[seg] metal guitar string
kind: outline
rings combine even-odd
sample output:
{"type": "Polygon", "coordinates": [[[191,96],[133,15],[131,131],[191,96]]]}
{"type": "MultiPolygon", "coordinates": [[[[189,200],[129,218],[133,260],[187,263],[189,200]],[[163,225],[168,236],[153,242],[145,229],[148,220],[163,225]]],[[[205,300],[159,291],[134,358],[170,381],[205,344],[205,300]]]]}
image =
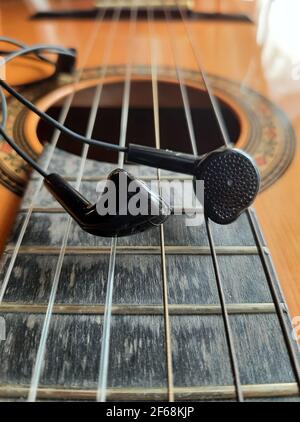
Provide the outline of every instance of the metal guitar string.
{"type": "MultiPolygon", "coordinates": [[[[167,374],[168,396],[168,402],[175,402],[174,383],[173,358],[172,353],[172,337],[169,310],[169,293],[166,258],[165,247],[165,238],[163,225],[160,225],[160,244],[161,266],[163,293],[164,324],[165,328],[165,344],[166,356],[167,374]]],[[[154,37],[153,18],[153,9],[148,8],[147,13],[149,32],[150,55],[151,59],[151,82],[152,86],[153,108],[154,129],[155,135],[155,144],[157,149],[160,149],[160,124],[159,109],[157,63],[157,48],[154,37]]],[[[160,169],[157,169],[158,190],[161,195],[161,188],[160,183],[161,173],[160,169]]]]}
{"type": "MultiPolygon", "coordinates": [[[[58,260],[56,267],[45,319],[43,325],[41,337],[31,383],[30,390],[28,397],[28,401],[34,401],[36,400],[40,376],[43,368],[42,367],[46,350],[46,344],[53,312],[54,305],[59,282],[67,244],[70,232],[72,221],[71,217],[68,217],[67,224],[62,242],[58,260]]],[[[116,9],[113,18],[114,22],[111,28],[109,36],[109,40],[106,46],[105,55],[105,64],[102,70],[102,81],[96,88],[86,133],[86,136],[91,136],[94,128],[102,92],[103,86],[103,79],[106,75],[109,59],[109,55],[112,47],[115,34],[120,15],[120,9],[116,9]]],[[[79,189],[80,187],[89,146],[85,144],[82,152],[79,172],[76,181],[76,188],[79,189]]],[[[100,26],[104,18],[106,12],[106,8],[102,13],[99,25],[100,26]]]]}
{"type": "Polygon", "coordinates": [[[183,24],[190,44],[200,72],[201,77],[203,81],[206,92],[207,91],[209,99],[211,103],[218,125],[220,129],[223,141],[225,146],[230,147],[231,143],[229,135],[223,117],[222,113],[220,109],[219,104],[213,93],[207,80],[206,74],[201,70],[203,69],[202,60],[200,59],[199,52],[197,52],[195,48],[195,44],[190,30],[186,22],[186,15],[182,8],[178,2],[178,0],[176,0],[176,4],[183,24]]]}
{"type": "MultiPolygon", "coordinates": [[[[68,225],[65,234],[59,257],[59,261],[57,265],[54,280],[54,284],[56,286],[52,291],[51,312],[51,316],[52,314],[53,306],[55,298],[57,287],[60,277],[61,270],[67,244],[69,234],[71,226],[71,220],[69,217],[68,225]]],[[[103,81],[97,88],[95,94],[87,131],[87,136],[91,136],[96,118],[102,92],[103,86],[103,81]]],[[[109,61],[109,56],[111,49],[114,37],[116,30],[116,26],[119,19],[120,14],[120,10],[116,10],[114,16],[114,23],[112,26],[110,34],[109,39],[105,53],[104,63],[106,63],[101,72],[102,79],[106,76],[107,70],[107,64],[109,61]]],[[[85,145],[82,157],[79,175],[77,179],[77,189],[79,189],[80,184],[88,151],[88,145],[85,145]]],[[[45,337],[47,337],[48,331],[47,326],[45,329],[45,337]]],[[[40,347],[44,355],[45,346],[40,347]]],[[[50,301],[49,304],[50,307],[50,301]]]]}
{"type": "MultiPolygon", "coordinates": [[[[107,287],[105,305],[105,309],[103,321],[103,327],[102,344],[100,356],[100,365],[96,400],[100,402],[105,402],[107,395],[107,385],[108,377],[109,359],[111,328],[112,304],[115,275],[115,263],[116,259],[117,237],[112,238],[110,255],[107,287]]],[[[127,62],[123,96],[122,105],[121,120],[119,144],[121,146],[125,146],[127,132],[130,96],[131,84],[132,62],[132,49],[129,47],[127,62]]],[[[136,29],[138,7],[132,7],[130,15],[129,40],[129,44],[132,42],[136,29]]],[[[124,154],[119,152],[118,163],[119,167],[123,168],[124,164],[124,154]]],[[[133,1],[137,4],[137,0],[133,1]]]]}

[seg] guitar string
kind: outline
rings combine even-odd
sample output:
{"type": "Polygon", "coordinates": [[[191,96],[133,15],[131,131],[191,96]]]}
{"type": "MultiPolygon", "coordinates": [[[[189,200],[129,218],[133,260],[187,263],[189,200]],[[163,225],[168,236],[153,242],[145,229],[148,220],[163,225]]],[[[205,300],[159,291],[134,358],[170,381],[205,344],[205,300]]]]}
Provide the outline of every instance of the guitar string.
{"type": "MultiPolygon", "coordinates": [[[[222,315],[225,331],[233,377],[236,391],[236,395],[239,402],[244,402],[240,376],[238,362],[231,328],[225,299],[224,291],[221,278],[214,244],[208,220],[205,218],[206,227],[214,270],[219,298],[222,311],[222,315]]],[[[181,86],[184,82],[180,76],[180,69],[178,65],[179,61],[178,52],[175,43],[176,38],[169,11],[165,9],[165,13],[167,24],[170,42],[175,62],[176,71],[179,78],[179,82],[181,86]]],[[[181,91],[185,93],[186,97],[183,101],[186,118],[191,124],[193,124],[191,116],[192,116],[189,100],[186,89],[181,91]]],[[[196,144],[192,137],[190,137],[191,144],[194,156],[198,155],[196,144]]],[[[203,71],[200,72],[204,82],[203,71]]],[[[193,129],[190,133],[194,133],[193,129]]]]}
{"type": "MultiPolygon", "coordinates": [[[[165,242],[164,229],[163,225],[160,225],[160,239],[161,259],[163,294],[163,302],[165,329],[166,357],[167,371],[168,393],[168,398],[169,402],[174,402],[175,398],[174,389],[174,378],[173,367],[172,346],[171,325],[170,321],[168,297],[169,297],[167,272],[166,263],[165,242]]],[[[157,47],[154,36],[153,19],[153,10],[148,8],[147,13],[149,33],[150,54],[151,60],[151,78],[152,86],[153,108],[153,112],[156,148],[160,150],[160,125],[159,108],[157,62],[157,47]]],[[[158,189],[161,195],[161,189],[160,182],[161,174],[160,169],[157,170],[158,189]]]]}
{"type": "MultiPolygon", "coordinates": [[[[67,223],[65,230],[60,252],[56,267],[44,321],[36,359],[33,371],[30,388],[28,396],[28,401],[32,402],[36,401],[43,364],[46,351],[46,345],[51,321],[53,314],[53,309],[60,278],[61,272],[66,250],[68,240],[71,228],[73,222],[72,218],[68,216],[67,223]]],[[[100,73],[101,81],[97,87],[94,95],[86,133],[86,137],[91,137],[94,129],[104,84],[104,77],[106,76],[108,68],[109,60],[120,16],[121,10],[120,8],[116,8],[113,17],[113,22],[110,31],[104,54],[103,62],[105,64],[100,73]]],[[[79,172],[76,179],[75,188],[79,191],[84,170],[89,149],[89,145],[85,144],[83,147],[81,156],[79,172]]],[[[103,18],[100,23],[101,25],[103,18]]]]}
{"type": "MultiPolygon", "coordinates": [[[[100,360],[98,384],[96,400],[99,402],[105,402],[107,395],[107,389],[109,362],[110,343],[112,316],[112,307],[114,284],[117,241],[117,236],[112,239],[109,263],[108,279],[103,324],[102,345],[100,355],[100,360]]],[[[125,77],[124,88],[122,103],[121,119],[119,145],[121,146],[125,146],[127,133],[128,120],[130,101],[131,84],[132,64],[132,49],[130,46],[134,37],[136,30],[138,7],[134,7],[138,0],[134,0],[134,4],[131,9],[130,14],[129,41],[129,46],[127,56],[127,61],[125,77]]],[[[124,163],[124,153],[120,152],[118,160],[118,166],[123,169],[124,163]]]]}
{"type": "MultiPolygon", "coordinates": [[[[245,211],[250,225],[251,230],[257,249],[259,253],[273,301],[284,338],[294,373],[297,381],[300,395],[300,365],[296,355],[294,343],[292,341],[290,337],[290,332],[291,330],[288,325],[283,311],[280,297],[276,288],[264,250],[263,245],[259,233],[261,231],[253,207],[245,211]]],[[[211,92],[209,84],[202,72],[202,61],[199,55],[199,51],[196,47],[196,43],[189,25],[185,14],[180,6],[178,6],[179,11],[183,21],[195,57],[200,71],[204,77],[204,82],[208,89],[211,100],[215,100],[211,92]]],[[[216,116],[220,124],[224,142],[225,145],[230,145],[230,141],[219,107],[217,102],[211,101],[215,110],[216,116]]],[[[276,282],[279,286],[279,281],[276,282]]]]}
{"type": "Polygon", "coordinates": [[[271,295],[282,332],[285,341],[291,364],[295,377],[295,379],[298,385],[298,395],[300,395],[300,374],[299,351],[299,347],[297,342],[293,342],[291,338],[291,332],[292,328],[288,326],[287,321],[290,317],[289,315],[285,316],[282,304],[276,284],[280,287],[280,284],[275,273],[273,277],[270,270],[271,263],[268,262],[265,249],[259,233],[261,229],[258,222],[254,208],[249,208],[246,212],[250,226],[262,264],[264,270],[271,295]]]}
{"type": "Polygon", "coordinates": [[[202,60],[199,53],[199,49],[196,48],[196,44],[193,36],[189,26],[187,23],[187,14],[183,10],[177,0],[175,0],[177,8],[181,18],[181,22],[182,22],[194,56],[198,65],[199,73],[201,77],[206,91],[208,95],[210,101],[221,132],[222,138],[224,143],[227,147],[231,146],[230,136],[229,136],[218,101],[212,92],[208,81],[206,75],[203,70],[202,60]]]}
{"type": "Polygon", "coordinates": [[[176,76],[178,80],[182,99],[184,108],[185,118],[187,125],[190,141],[192,146],[192,150],[198,155],[196,139],[191,111],[189,104],[189,100],[187,90],[185,84],[183,83],[183,79],[181,70],[178,65],[178,56],[177,51],[175,47],[175,42],[172,40],[175,35],[173,30],[171,35],[170,32],[170,24],[169,26],[170,18],[170,12],[164,7],[164,12],[167,23],[167,31],[169,35],[171,50],[174,61],[175,66],[176,76]]]}
{"type": "Polygon", "coordinates": [[[209,220],[205,217],[206,230],[209,242],[210,252],[212,258],[214,271],[220,303],[225,332],[226,339],[229,351],[229,356],[232,369],[233,376],[235,387],[237,400],[240,402],[244,402],[244,396],[241,383],[239,367],[236,350],[235,348],[233,335],[230,322],[225,296],[218,260],[209,220]]]}
{"type": "MultiPolygon", "coordinates": [[[[24,237],[29,224],[32,213],[33,213],[34,207],[38,200],[38,198],[43,186],[43,177],[38,174],[37,181],[37,186],[33,195],[33,198],[28,209],[14,248],[11,258],[0,289],[0,306],[3,301],[8,284],[24,237]]],[[[88,59],[92,50],[92,48],[97,38],[100,27],[106,11],[104,9],[99,11],[96,20],[97,20],[97,24],[91,36],[89,47],[87,48],[82,61],[83,64],[81,70],[79,70],[73,83],[72,93],[68,95],[63,105],[59,118],[60,123],[64,124],[70,110],[76,92],[76,88],[83,74],[84,66],[88,59]]],[[[47,171],[53,158],[56,146],[61,134],[59,130],[55,129],[50,142],[50,149],[47,153],[45,162],[42,167],[44,171],[47,171]]]]}

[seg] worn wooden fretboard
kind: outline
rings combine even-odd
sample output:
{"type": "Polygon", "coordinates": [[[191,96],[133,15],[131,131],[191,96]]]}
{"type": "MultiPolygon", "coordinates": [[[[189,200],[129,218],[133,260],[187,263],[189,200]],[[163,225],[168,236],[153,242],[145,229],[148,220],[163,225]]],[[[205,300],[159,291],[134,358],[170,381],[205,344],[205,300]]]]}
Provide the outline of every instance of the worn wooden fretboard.
{"type": "MultiPolygon", "coordinates": [[[[294,341],[286,342],[274,298],[270,291],[268,275],[263,265],[267,264],[287,327],[291,330],[285,304],[271,264],[269,255],[253,214],[249,214],[259,236],[256,242],[246,213],[230,226],[209,225],[214,245],[209,243],[205,223],[200,227],[185,227],[185,216],[172,216],[164,226],[163,261],[159,228],[138,235],[117,240],[115,259],[112,259],[111,240],[88,235],[72,222],[43,187],[36,195],[40,182],[36,177],[31,182],[13,233],[2,260],[0,287],[7,283],[0,311],[0,316],[6,320],[6,340],[0,342],[0,400],[23,400],[28,394],[41,342],[41,335],[51,294],[56,283],[55,297],[46,340],[38,387],[37,399],[80,400],[95,400],[97,396],[105,319],[105,307],[109,277],[113,277],[112,307],[106,393],[106,400],[168,400],[171,388],[176,400],[236,400],[238,387],[245,400],[286,400],[299,401],[298,387],[292,353],[288,346],[294,341]],[[168,314],[170,326],[170,338],[166,340],[165,309],[163,302],[163,274],[164,270],[168,288],[168,314]],[[220,307],[220,286],[225,298],[225,308],[220,307]],[[22,244],[17,244],[20,233],[25,228],[22,244]],[[29,207],[35,194],[37,199],[33,207],[29,207]],[[168,346],[171,351],[171,361],[167,359],[168,346]],[[226,329],[226,315],[228,317],[229,337],[226,329]]],[[[80,190],[93,201],[96,201],[96,185],[115,165],[86,160],[80,190]]],[[[49,168],[74,181],[80,167],[80,158],[55,149],[49,168]]],[[[156,175],[155,170],[134,166],[124,166],[146,180],[156,175]]],[[[52,147],[47,147],[44,156],[45,161],[52,147]]],[[[162,179],[172,175],[167,172],[162,172],[162,179]]]]}

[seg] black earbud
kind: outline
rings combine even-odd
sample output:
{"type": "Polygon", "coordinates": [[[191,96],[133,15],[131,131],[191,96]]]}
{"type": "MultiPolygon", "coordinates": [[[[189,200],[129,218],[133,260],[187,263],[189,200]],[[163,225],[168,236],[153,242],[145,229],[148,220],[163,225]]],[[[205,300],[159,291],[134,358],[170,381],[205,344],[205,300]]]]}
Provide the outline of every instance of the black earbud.
{"type": "MultiPolygon", "coordinates": [[[[254,200],[259,191],[260,183],[260,175],[257,167],[255,163],[249,155],[240,150],[230,148],[217,150],[200,157],[166,150],[158,150],[154,148],[130,144],[128,148],[127,157],[128,161],[181,173],[190,174],[194,176],[194,187],[196,187],[196,180],[204,180],[204,211],[207,217],[219,224],[228,224],[237,219],[239,215],[249,207],[254,200]]],[[[196,188],[194,193],[198,194],[196,188]]]]}
{"type": "Polygon", "coordinates": [[[213,221],[219,224],[228,224],[236,220],[240,214],[248,208],[254,200],[259,190],[260,182],[260,177],[258,169],[252,159],[245,152],[235,149],[226,149],[222,151],[216,151],[209,154],[197,163],[194,173],[194,187],[196,180],[204,180],[204,210],[206,215],[213,221]]]}
{"type": "Polygon", "coordinates": [[[109,237],[118,236],[127,236],[142,232],[154,226],[160,225],[166,221],[171,212],[169,207],[165,201],[149,189],[147,185],[122,169],[116,169],[108,176],[107,180],[115,185],[116,209],[116,214],[111,215],[110,213],[103,215],[99,214],[97,205],[99,202],[92,204],[58,174],[51,174],[45,177],[44,182],[46,187],[63,207],[68,212],[84,231],[97,236],[109,237]],[[139,191],[139,197],[142,197],[147,205],[147,213],[134,215],[126,209],[131,200],[137,191],[139,191]],[[122,202],[119,201],[120,191],[123,187],[120,183],[121,179],[129,186],[132,181],[134,185],[135,192],[126,192],[122,202]]]}

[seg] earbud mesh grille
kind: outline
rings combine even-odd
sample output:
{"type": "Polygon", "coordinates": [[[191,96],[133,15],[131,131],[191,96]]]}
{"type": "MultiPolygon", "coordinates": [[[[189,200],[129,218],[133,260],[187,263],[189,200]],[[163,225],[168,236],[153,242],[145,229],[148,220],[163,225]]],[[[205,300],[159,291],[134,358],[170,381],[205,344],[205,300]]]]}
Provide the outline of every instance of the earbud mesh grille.
{"type": "Polygon", "coordinates": [[[216,152],[209,155],[200,165],[197,174],[198,179],[204,180],[205,195],[204,196],[205,201],[204,206],[206,215],[212,220],[220,224],[227,224],[235,220],[253,201],[259,189],[260,177],[257,169],[253,161],[246,153],[232,149],[220,152],[216,152]]]}

